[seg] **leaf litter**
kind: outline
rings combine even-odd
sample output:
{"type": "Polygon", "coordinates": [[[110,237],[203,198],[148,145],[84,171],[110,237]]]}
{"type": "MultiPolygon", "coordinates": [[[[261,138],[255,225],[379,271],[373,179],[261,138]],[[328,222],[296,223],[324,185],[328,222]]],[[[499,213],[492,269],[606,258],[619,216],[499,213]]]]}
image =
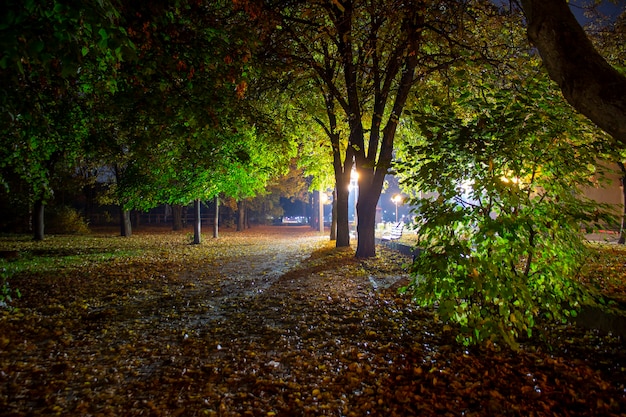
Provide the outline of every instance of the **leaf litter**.
{"type": "Polygon", "coordinates": [[[219,240],[206,239],[202,245],[190,245],[184,234],[152,232],[125,239],[102,235],[85,238],[53,237],[42,243],[1,239],[0,245],[20,250],[29,265],[10,279],[24,293],[13,311],[3,311],[0,320],[0,415],[187,416],[396,416],[419,415],[480,416],[502,415],[539,416],[626,415],[626,354],[622,339],[563,324],[546,324],[540,336],[525,342],[517,353],[496,344],[467,348],[455,343],[455,329],[437,322],[432,311],[416,307],[407,296],[397,294],[397,288],[407,282],[404,256],[380,246],[375,260],[355,260],[352,248],[337,249],[327,239],[302,228],[257,228],[241,233],[226,233],[219,240]]]}

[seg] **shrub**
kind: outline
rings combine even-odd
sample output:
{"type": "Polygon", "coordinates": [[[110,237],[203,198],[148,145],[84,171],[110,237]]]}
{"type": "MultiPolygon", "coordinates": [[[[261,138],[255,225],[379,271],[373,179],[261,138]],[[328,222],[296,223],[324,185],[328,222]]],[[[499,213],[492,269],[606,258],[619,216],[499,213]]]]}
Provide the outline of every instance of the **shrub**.
{"type": "Polygon", "coordinates": [[[494,88],[476,99],[467,95],[455,103],[426,107],[415,115],[421,134],[405,152],[406,163],[398,165],[405,187],[431,196],[421,200],[416,213],[421,222],[419,245],[423,250],[412,266],[413,279],[409,287],[419,305],[436,307],[438,316],[444,323],[455,323],[461,328],[459,339],[468,344],[496,338],[513,346],[521,335],[530,336],[537,317],[563,321],[574,315],[582,302],[593,303],[593,297],[579,282],[581,270],[588,255],[581,231],[581,224],[595,221],[601,211],[596,204],[582,197],[578,187],[590,184],[590,180],[596,173],[595,160],[602,152],[602,140],[585,129],[585,124],[554,96],[550,96],[550,89],[541,84],[528,91],[511,92],[494,88]]]}
{"type": "Polygon", "coordinates": [[[62,206],[60,207],[53,207],[47,210],[46,226],[46,232],[54,234],[88,234],[90,231],[87,223],[80,213],[71,207],[62,206]]]}

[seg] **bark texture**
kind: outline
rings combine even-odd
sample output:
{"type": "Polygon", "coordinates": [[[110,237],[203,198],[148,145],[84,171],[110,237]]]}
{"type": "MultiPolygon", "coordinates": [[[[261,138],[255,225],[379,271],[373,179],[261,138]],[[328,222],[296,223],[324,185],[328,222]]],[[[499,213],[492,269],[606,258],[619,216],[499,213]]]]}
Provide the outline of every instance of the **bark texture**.
{"type": "Polygon", "coordinates": [[[201,244],[201,201],[197,198],[194,202],[194,237],[193,244],[201,244]]]}
{"type": "Polygon", "coordinates": [[[125,237],[131,237],[132,234],[131,212],[123,209],[123,206],[120,206],[120,236],[125,237]]]}
{"type": "Polygon", "coordinates": [[[358,242],[356,254],[356,258],[365,258],[375,256],[375,239],[376,217],[376,206],[381,192],[369,192],[367,193],[360,193],[357,205],[358,219],[357,228],[358,242]]]}
{"type": "Polygon", "coordinates": [[[183,219],[182,221],[183,206],[179,204],[176,204],[172,206],[173,231],[178,231],[183,229],[183,219]]]}
{"type": "Polygon", "coordinates": [[[558,84],[568,102],[577,110],[622,144],[626,144],[626,78],[616,71],[596,50],[569,8],[566,0],[521,0],[527,20],[527,31],[529,39],[538,49],[551,78],[558,84]]]}
{"type": "Polygon", "coordinates": [[[238,211],[237,212],[237,226],[236,230],[239,231],[244,231],[246,226],[245,221],[245,215],[246,207],[245,200],[241,200],[237,202],[238,211]]]}
{"type": "Polygon", "coordinates": [[[336,201],[335,205],[336,209],[336,247],[350,247],[350,235],[349,228],[348,209],[349,193],[348,189],[349,181],[349,174],[347,175],[342,174],[338,178],[336,175],[336,201]]]}

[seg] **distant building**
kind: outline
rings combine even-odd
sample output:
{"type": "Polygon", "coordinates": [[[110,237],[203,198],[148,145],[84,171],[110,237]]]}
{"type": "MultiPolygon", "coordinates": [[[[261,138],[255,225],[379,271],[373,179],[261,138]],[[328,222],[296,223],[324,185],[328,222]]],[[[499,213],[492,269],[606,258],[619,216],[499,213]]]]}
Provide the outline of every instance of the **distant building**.
{"type": "MultiPolygon", "coordinates": [[[[619,217],[623,213],[624,207],[622,184],[622,174],[617,164],[604,161],[599,162],[599,167],[607,171],[604,176],[605,178],[601,181],[597,178],[592,179],[596,186],[591,187],[583,187],[582,191],[584,196],[602,204],[609,204],[614,207],[614,214],[619,217]]],[[[619,218],[615,224],[607,225],[607,228],[619,230],[620,225],[619,218]]]]}

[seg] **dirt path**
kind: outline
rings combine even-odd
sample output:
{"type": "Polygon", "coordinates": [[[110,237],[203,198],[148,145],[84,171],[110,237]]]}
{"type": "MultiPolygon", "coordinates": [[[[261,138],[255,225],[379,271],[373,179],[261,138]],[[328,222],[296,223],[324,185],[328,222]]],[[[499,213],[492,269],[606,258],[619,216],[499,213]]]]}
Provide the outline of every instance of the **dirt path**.
{"type": "Polygon", "coordinates": [[[328,237],[312,231],[309,226],[261,226],[246,231],[246,232],[228,236],[233,240],[235,251],[222,253],[218,255],[215,266],[223,278],[222,293],[232,295],[250,295],[261,293],[274,284],[279,277],[296,266],[303,260],[309,257],[314,251],[328,242],[328,237]]]}
{"type": "MultiPolygon", "coordinates": [[[[206,251],[205,259],[201,258],[187,264],[168,268],[167,262],[160,272],[154,275],[150,284],[140,281],[131,282],[128,297],[107,296],[104,300],[93,300],[89,304],[95,306],[87,309],[86,318],[96,323],[102,320],[107,326],[134,327],[150,339],[150,333],[156,328],[178,332],[184,337],[201,334],[212,322],[231,319],[232,314],[241,304],[262,295],[288,271],[294,269],[317,249],[329,243],[327,237],[314,232],[308,227],[257,227],[241,232],[225,232],[218,241],[208,239],[197,250],[206,251]]],[[[127,270],[134,269],[130,265],[127,270]]]]}
{"type": "Polygon", "coordinates": [[[242,233],[227,233],[228,244],[231,249],[213,254],[211,264],[203,267],[190,269],[181,275],[181,279],[185,284],[184,300],[180,300],[185,308],[190,306],[193,311],[183,316],[186,322],[185,326],[193,331],[201,332],[208,322],[229,319],[234,305],[241,304],[243,300],[258,297],[278,282],[281,276],[295,268],[316,250],[329,244],[328,237],[312,231],[309,227],[275,227],[255,227],[242,233]]]}

